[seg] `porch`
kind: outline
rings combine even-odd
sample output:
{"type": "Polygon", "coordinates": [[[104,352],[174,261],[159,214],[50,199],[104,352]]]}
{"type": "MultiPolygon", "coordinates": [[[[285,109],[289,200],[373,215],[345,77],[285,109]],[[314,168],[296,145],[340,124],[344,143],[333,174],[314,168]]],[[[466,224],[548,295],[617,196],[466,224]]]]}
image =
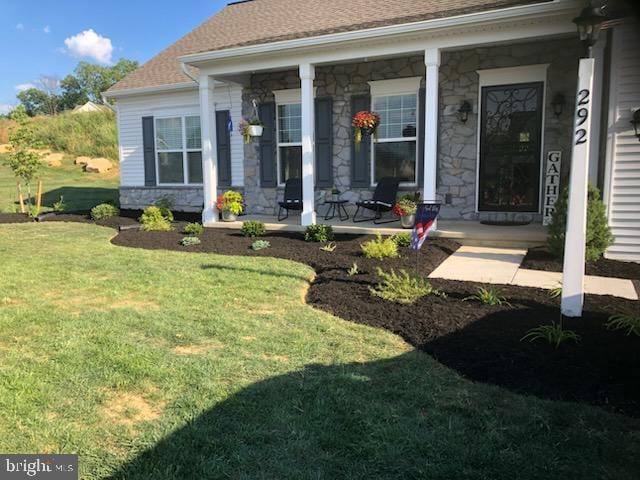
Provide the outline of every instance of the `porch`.
{"type": "MultiPolygon", "coordinates": [[[[430,232],[428,237],[436,237],[453,239],[463,245],[523,248],[529,248],[545,244],[547,236],[547,228],[539,224],[532,224],[520,226],[499,226],[483,224],[477,221],[457,220],[438,220],[437,229],[430,232]]],[[[318,213],[318,223],[331,225],[335,233],[366,235],[374,234],[391,235],[401,232],[409,232],[412,230],[402,229],[399,221],[380,225],[370,222],[354,223],[350,220],[341,221],[337,218],[326,220],[318,213]]],[[[280,222],[275,215],[248,214],[238,217],[238,221],[230,222],[216,222],[209,225],[215,228],[240,229],[244,221],[252,220],[264,222],[267,231],[281,231],[302,232],[307,228],[301,225],[300,216],[292,215],[280,222]]]]}

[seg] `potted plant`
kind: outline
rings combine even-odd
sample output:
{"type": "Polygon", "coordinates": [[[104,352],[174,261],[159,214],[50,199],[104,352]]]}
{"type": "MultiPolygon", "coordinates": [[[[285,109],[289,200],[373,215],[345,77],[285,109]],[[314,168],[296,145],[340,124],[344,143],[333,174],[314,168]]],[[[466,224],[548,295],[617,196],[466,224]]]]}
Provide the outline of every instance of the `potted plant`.
{"type": "Polygon", "coordinates": [[[338,201],[341,193],[336,187],[333,187],[331,191],[332,199],[334,201],[338,201]]]}
{"type": "Polygon", "coordinates": [[[235,221],[238,215],[242,213],[244,208],[243,203],[243,196],[238,192],[230,190],[225,192],[217,198],[216,207],[222,214],[222,220],[228,222],[235,221]]]}
{"type": "Polygon", "coordinates": [[[250,119],[243,118],[239,124],[239,130],[242,135],[246,144],[250,143],[253,137],[258,137],[262,136],[263,132],[263,123],[258,117],[254,117],[250,119]]]}
{"type": "Polygon", "coordinates": [[[417,209],[417,204],[414,198],[409,196],[404,196],[395,204],[393,209],[393,213],[399,216],[401,221],[402,228],[413,228],[415,220],[415,216],[417,209]]]}
{"type": "Polygon", "coordinates": [[[376,112],[368,111],[360,111],[353,116],[352,125],[354,127],[355,143],[357,147],[361,142],[363,137],[369,136],[372,134],[377,135],[377,129],[380,123],[380,116],[376,112]]]}

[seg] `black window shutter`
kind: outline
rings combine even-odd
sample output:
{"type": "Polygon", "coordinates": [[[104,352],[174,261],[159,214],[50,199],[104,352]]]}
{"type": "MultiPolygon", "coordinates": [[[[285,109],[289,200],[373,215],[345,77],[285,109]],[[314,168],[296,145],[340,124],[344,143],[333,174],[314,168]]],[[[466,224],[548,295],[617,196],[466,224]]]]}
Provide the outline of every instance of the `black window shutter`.
{"type": "Polygon", "coordinates": [[[224,111],[216,111],[216,131],[217,153],[218,177],[218,186],[223,187],[228,187],[232,185],[231,166],[231,149],[230,134],[228,126],[230,113],[226,110],[224,111]]]}
{"type": "Polygon", "coordinates": [[[144,169],[145,186],[156,186],[156,172],[155,149],[154,126],[154,117],[151,116],[142,118],[143,147],[144,169]]]}
{"type": "MultiPolygon", "coordinates": [[[[418,166],[417,164],[418,174],[418,187],[423,186],[424,174],[424,158],[425,136],[425,88],[421,88],[419,91],[418,106],[418,121],[417,125],[418,131],[418,141],[417,145],[418,151],[417,158],[418,166]]],[[[434,199],[425,199],[429,201],[434,199]]]]}
{"type": "MultiPolygon", "coordinates": [[[[351,187],[369,187],[371,183],[370,167],[371,149],[371,145],[368,138],[364,138],[357,149],[354,139],[354,132],[352,127],[351,132],[352,137],[351,148],[351,187]]],[[[370,95],[354,95],[351,99],[351,117],[361,110],[370,110],[370,95]]]]}
{"type": "Polygon", "coordinates": [[[260,182],[262,187],[277,187],[276,146],[276,132],[275,103],[269,102],[259,104],[259,116],[264,125],[263,134],[260,138],[260,182]]]}
{"type": "Polygon", "coordinates": [[[332,97],[322,97],[315,100],[315,138],[316,160],[316,186],[321,187],[333,187],[333,168],[332,161],[333,157],[332,150],[333,129],[332,112],[332,97]]]}

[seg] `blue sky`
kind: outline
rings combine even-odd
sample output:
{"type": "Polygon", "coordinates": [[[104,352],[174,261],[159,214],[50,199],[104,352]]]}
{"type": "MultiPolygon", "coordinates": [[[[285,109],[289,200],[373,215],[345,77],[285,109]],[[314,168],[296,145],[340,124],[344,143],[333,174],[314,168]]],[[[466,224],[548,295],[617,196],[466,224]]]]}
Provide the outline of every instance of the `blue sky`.
{"type": "Polygon", "coordinates": [[[189,0],[177,3],[173,0],[110,0],[106,2],[95,2],[64,0],[2,0],[0,19],[0,114],[17,103],[16,94],[20,89],[37,83],[40,76],[54,76],[60,79],[69,74],[80,60],[105,63],[125,57],[143,63],[222,8],[229,0],[189,0]]]}

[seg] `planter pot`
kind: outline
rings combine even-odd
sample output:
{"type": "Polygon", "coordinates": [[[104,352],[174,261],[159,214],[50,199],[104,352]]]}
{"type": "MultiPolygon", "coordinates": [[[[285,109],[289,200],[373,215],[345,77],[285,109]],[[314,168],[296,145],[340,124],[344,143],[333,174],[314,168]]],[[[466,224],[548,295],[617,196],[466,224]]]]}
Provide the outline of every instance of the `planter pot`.
{"type": "Polygon", "coordinates": [[[261,137],[263,133],[263,126],[257,125],[250,125],[247,127],[249,135],[253,137],[261,137]]]}
{"type": "Polygon", "coordinates": [[[222,211],[222,220],[226,222],[231,222],[236,221],[237,217],[237,216],[229,211],[222,211]]]}
{"type": "Polygon", "coordinates": [[[415,220],[415,214],[410,215],[402,216],[401,215],[400,221],[401,219],[401,224],[402,228],[409,229],[413,228],[415,220]]]}

